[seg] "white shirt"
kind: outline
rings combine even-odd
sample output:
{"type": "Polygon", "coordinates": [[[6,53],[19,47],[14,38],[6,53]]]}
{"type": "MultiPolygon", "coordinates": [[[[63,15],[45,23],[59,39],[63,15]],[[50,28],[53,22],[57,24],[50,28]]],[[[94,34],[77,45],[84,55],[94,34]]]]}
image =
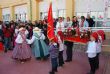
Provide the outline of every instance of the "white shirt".
{"type": "MultiPolygon", "coordinates": [[[[21,43],[19,44],[23,43],[23,40],[21,34],[20,36],[20,32],[17,36],[17,38],[15,40],[16,43],[21,43]]],[[[28,33],[27,29],[25,32],[25,35],[29,34],[28,33]]]]}
{"type": "Polygon", "coordinates": [[[16,39],[15,40],[16,43],[22,43],[23,41],[22,36],[19,34],[18,34],[16,39]]]}
{"type": "Polygon", "coordinates": [[[98,42],[97,45],[97,51],[96,49],[97,53],[99,53],[101,52],[102,44],[103,43],[98,42]]]}
{"type": "Polygon", "coordinates": [[[41,34],[40,38],[37,38],[37,37],[33,35],[32,38],[33,39],[28,40],[30,39],[26,39],[26,40],[28,44],[32,44],[36,39],[43,39],[44,41],[45,37],[44,34],[41,34]]]}
{"type": "Polygon", "coordinates": [[[57,22],[56,29],[57,33],[59,31],[64,31],[64,22],[57,22]]]}
{"type": "Polygon", "coordinates": [[[102,49],[102,39],[100,35],[99,37],[100,41],[98,41],[97,46],[97,53],[100,53],[102,49]]]}
{"type": "Polygon", "coordinates": [[[96,45],[97,47],[97,43],[94,41],[90,41],[89,40],[87,49],[86,53],[88,53],[88,57],[91,58],[97,57],[96,56],[97,52],[96,49],[97,51],[96,45]]]}
{"type": "Polygon", "coordinates": [[[59,46],[59,51],[63,51],[64,49],[64,45],[60,37],[61,36],[58,36],[58,40],[59,46]]]}
{"type": "Polygon", "coordinates": [[[19,29],[15,29],[15,34],[17,35],[19,33],[19,29]]]}
{"type": "Polygon", "coordinates": [[[2,25],[0,23],[0,29],[2,29],[2,25]]]}
{"type": "Polygon", "coordinates": [[[65,22],[65,28],[68,28],[72,26],[72,21],[69,21],[65,22]]]}
{"type": "Polygon", "coordinates": [[[85,20],[83,23],[83,27],[81,27],[82,23],[81,21],[80,23],[81,30],[88,30],[89,25],[87,21],[85,20]]]}

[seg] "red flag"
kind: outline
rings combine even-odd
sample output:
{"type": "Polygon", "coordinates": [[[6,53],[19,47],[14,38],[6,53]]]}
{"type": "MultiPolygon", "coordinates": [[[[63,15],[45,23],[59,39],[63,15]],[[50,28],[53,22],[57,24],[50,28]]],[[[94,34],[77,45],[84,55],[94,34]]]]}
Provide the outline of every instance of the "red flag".
{"type": "Polygon", "coordinates": [[[47,32],[47,36],[49,40],[52,40],[53,39],[55,35],[54,34],[54,30],[53,21],[52,8],[52,3],[51,1],[48,13],[48,23],[47,32]]]}

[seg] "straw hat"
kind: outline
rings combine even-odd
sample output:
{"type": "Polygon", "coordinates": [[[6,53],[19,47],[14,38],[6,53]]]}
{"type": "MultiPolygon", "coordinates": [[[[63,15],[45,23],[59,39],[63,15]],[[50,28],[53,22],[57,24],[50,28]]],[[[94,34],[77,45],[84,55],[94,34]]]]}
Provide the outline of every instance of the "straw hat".
{"type": "Polygon", "coordinates": [[[26,30],[22,27],[18,30],[20,31],[24,31],[26,30]]]}

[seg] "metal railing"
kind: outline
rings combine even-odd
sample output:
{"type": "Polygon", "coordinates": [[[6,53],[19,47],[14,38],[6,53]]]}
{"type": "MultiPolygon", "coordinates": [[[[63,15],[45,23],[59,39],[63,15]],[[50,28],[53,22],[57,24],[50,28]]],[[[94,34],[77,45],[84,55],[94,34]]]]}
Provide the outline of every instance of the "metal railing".
{"type": "Polygon", "coordinates": [[[103,30],[106,32],[110,32],[110,27],[91,27],[91,29],[92,31],[103,30]]]}
{"type": "MultiPolygon", "coordinates": [[[[92,31],[103,30],[106,32],[110,32],[110,27],[78,27],[81,29],[86,29],[90,28],[92,31]]],[[[67,30],[69,28],[64,28],[61,30],[67,30]]],[[[76,28],[72,28],[70,29],[74,29],[76,28]]],[[[56,30],[56,29],[57,28],[53,29],[56,30]]]]}

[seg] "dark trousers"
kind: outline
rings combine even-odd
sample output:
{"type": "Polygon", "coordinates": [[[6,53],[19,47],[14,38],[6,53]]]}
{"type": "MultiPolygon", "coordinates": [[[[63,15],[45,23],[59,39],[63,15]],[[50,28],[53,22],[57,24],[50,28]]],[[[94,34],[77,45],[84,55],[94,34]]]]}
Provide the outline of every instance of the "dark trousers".
{"type": "Polygon", "coordinates": [[[72,53],[73,55],[72,48],[74,46],[67,46],[66,55],[67,53],[67,59],[68,61],[72,61],[72,53]]]}
{"type": "Polygon", "coordinates": [[[65,60],[70,61],[72,61],[72,54],[73,54],[72,50],[73,46],[73,42],[67,41],[64,42],[64,43],[67,47],[66,51],[67,59],[65,60]]]}
{"type": "Polygon", "coordinates": [[[63,66],[64,62],[63,55],[63,51],[59,51],[58,62],[59,60],[59,66],[63,66]]]}
{"type": "Polygon", "coordinates": [[[54,58],[51,58],[52,70],[52,72],[56,72],[57,70],[58,65],[57,58],[58,57],[54,58]]]}
{"type": "Polygon", "coordinates": [[[11,38],[5,38],[7,37],[4,38],[5,50],[9,50],[11,46],[11,38]]]}
{"type": "Polygon", "coordinates": [[[91,68],[91,72],[94,74],[95,74],[97,67],[97,56],[93,58],[89,58],[89,63],[91,68]]]}
{"type": "Polygon", "coordinates": [[[96,63],[97,63],[96,66],[97,70],[99,67],[99,57],[100,53],[97,53],[96,60],[97,60],[96,63]]]}

